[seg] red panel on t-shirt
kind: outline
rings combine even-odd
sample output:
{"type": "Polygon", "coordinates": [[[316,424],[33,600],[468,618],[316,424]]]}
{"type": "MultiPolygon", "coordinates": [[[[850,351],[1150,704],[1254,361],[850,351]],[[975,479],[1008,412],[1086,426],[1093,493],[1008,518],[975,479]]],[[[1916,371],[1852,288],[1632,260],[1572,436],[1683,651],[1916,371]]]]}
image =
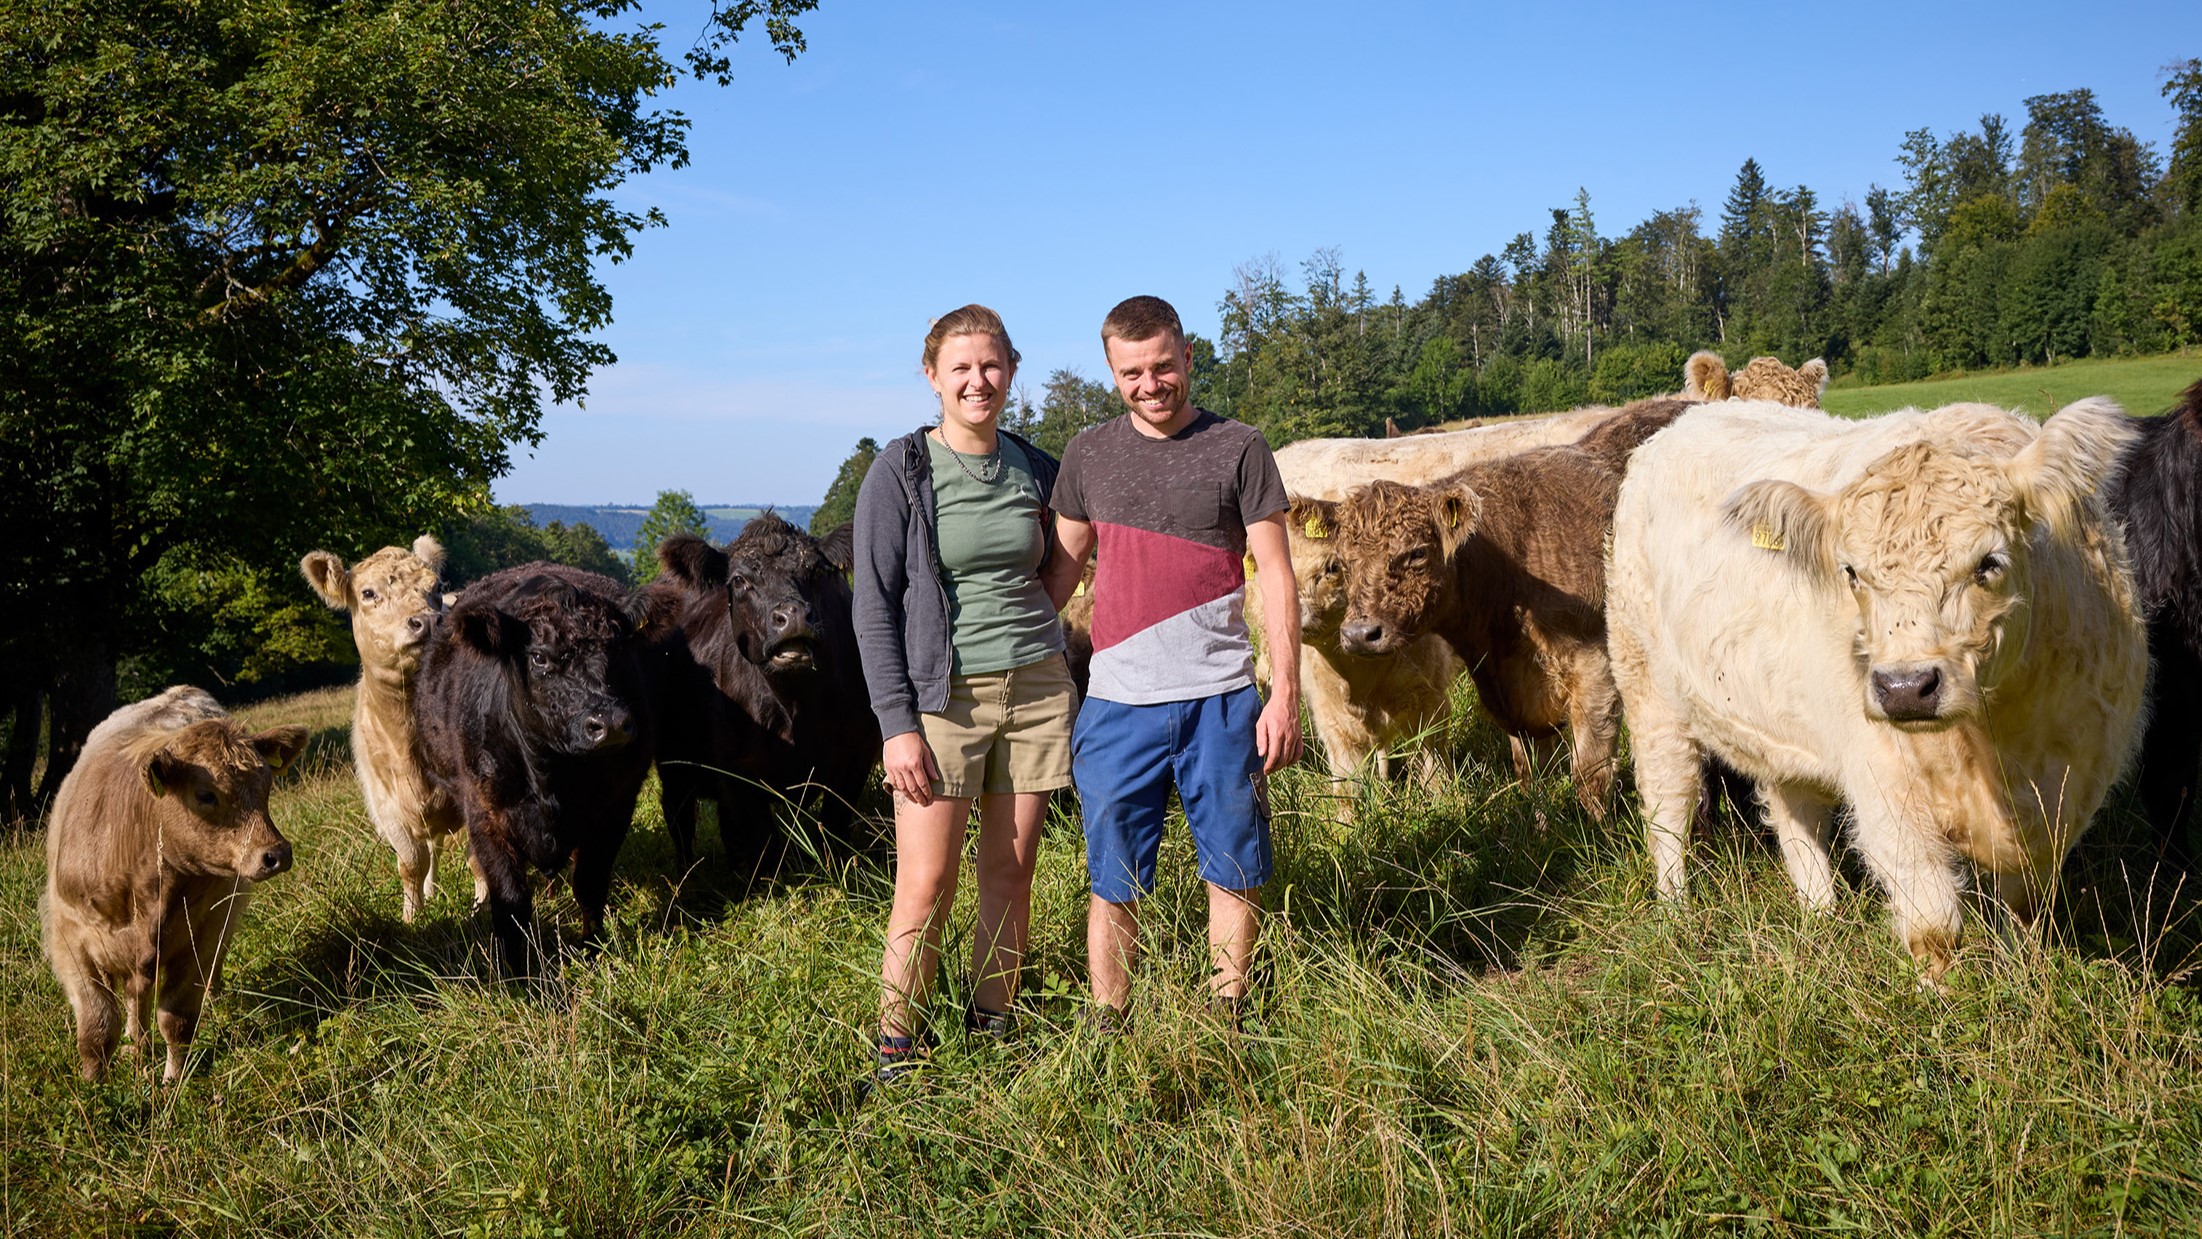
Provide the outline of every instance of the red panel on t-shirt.
{"type": "Polygon", "coordinates": [[[1230,594],[1244,585],[1243,559],[1238,553],[1181,538],[1128,526],[1096,521],[1098,551],[1092,636],[1095,650],[1103,650],[1162,621],[1230,594]]]}

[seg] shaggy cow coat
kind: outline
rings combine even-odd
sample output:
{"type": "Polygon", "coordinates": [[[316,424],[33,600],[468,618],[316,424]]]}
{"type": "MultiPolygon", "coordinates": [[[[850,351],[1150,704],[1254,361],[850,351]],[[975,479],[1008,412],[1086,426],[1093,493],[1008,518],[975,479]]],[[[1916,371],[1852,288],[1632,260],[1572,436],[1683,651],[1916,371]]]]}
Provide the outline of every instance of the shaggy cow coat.
{"type": "MultiPolygon", "coordinates": [[[[1463,668],[1458,657],[1440,637],[1426,636],[1407,642],[1399,653],[1382,657],[1347,654],[1339,643],[1339,631],[1347,613],[1345,568],[1334,503],[1294,496],[1285,518],[1301,616],[1301,692],[1334,780],[1354,780],[1371,768],[1380,781],[1390,778],[1392,750],[1443,727],[1450,716],[1450,690],[1463,668]]],[[[1440,748],[1433,740],[1416,754],[1416,776],[1427,784],[1441,772],[1440,748]]],[[[1248,613],[1260,613],[1260,579],[1249,572],[1248,613]]],[[[1268,683],[1267,648],[1257,651],[1257,677],[1268,683]]],[[[1338,802],[1341,819],[1351,820],[1350,799],[1338,802]]]]}
{"type": "Polygon", "coordinates": [[[1511,740],[1517,771],[1528,784],[1541,763],[1535,750],[1564,730],[1570,735],[1577,798],[1595,819],[1604,820],[1613,781],[1619,712],[1605,647],[1604,542],[1628,454],[1692,406],[1660,399],[1623,410],[1593,444],[1539,448],[1472,466],[1428,487],[1376,482],[1356,490],[1335,509],[1348,605],[1339,640],[1347,654],[1389,657],[1423,636],[1438,636],[1449,644],[1475,682],[1480,702],[1511,740]]]}
{"type": "MultiPolygon", "coordinates": [[[[356,691],[351,738],[355,770],[370,823],[395,855],[400,876],[402,917],[412,923],[434,891],[438,853],[463,842],[464,821],[455,802],[432,783],[426,772],[414,710],[415,683],[421,655],[445,604],[438,577],[445,553],[434,538],[423,535],[410,548],[386,547],[349,568],[328,551],[310,552],[300,566],[310,586],[333,609],[349,612],[362,672],[356,691]]],[[[486,888],[478,872],[474,879],[476,904],[484,902],[486,888]]]]}
{"type": "Polygon", "coordinates": [[[1825,361],[1816,357],[1793,370],[1775,357],[1754,357],[1743,369],[1731,376],[1723,359],[1716,352],[1700,351],[1686,361],[1682,397],[1691,401],[1765,400],[1802,408],[1819,408],[1829,376],[1825,361]]]}
{"type": "Polygon", "coordinates": [[[266,813],[271,779],[303,750],[306,729],[292,725],[248,735],[203,690],[180,686],[115,712],[90,733],[79,759],[61,785],[47,829],[47,875],[40,906],[45,952],[74,1013],[81,1072],[88,1080],[104,1074],[122,1035],[144,1045],[149,1004],[157,1003],[159,1028],[167,1046],[166,1081],[180,1078],[205,1000],[216,986],[230,936],[241,920],[255,884],[288,869],[293,853],[266,813]]]}
{"type": "Polygon", "coordinates": [[[2094,495],[2132,433],[2109,401],[2081,401],[2040,426],[2003,410],[1972,404],[1851,422],[1760,402],[1704,406],[1637,451],[1622,488],[1613,531],[1608,611],[1615,677],[1625,706],[1659,890],[1672,899],[1685,893],[1684,848],[1703,754],[1713,753],[1755,780],[1802,902],[1823,909],[1835,898],[1826,831],[1835,802],[1852,805],[1855,846],[1890,898],[1897,934],[1934,980],[1947,968],[1962,922],[1957,862],[1971,860],[2018,915],[2028,916],[2053,889],[2059,864],[2133,751],[2147,672],[2146,642],[2119,533],[2094,495]]]}
{"type": "Polygon", "coordinates": [[[469,586],[432,635],[419,671],[416,704],[427,771],[437,788],[459,805],[487,892],[493,927],[510,970],[532,971],[530,867],[556,873],[573,863],[572,890],[583,916],[585,938],[601,928],[612,872],[652,759],[653,722],[644,684],[636,625],[619,586],[607,577],[540,561],[495,573],[469,586]]]}
{"type": "Polygon", "coordinates": [[[750,521],[723,550],[689,534],[667,539],[657,550],[663,573],[645,594],[650,615],[671,617],[651,652],[663,716],[658,760],[665,820],[683,867],[692,859],[697,801],[713,799],[730,864],[752,874],[777,866],[786,838],[775,824],[778,807],[819,795],[819,821],[829,837],[844,841],[883,744],[865,687],[852,620],[850,528],[845,525],[821,541],[768,513],[750,521]]]}
{"type": "Polygon", "coordinates": [[[2140,605],[2149,622],[2149,647],[2156,668],[2150,694],[2153,705],[2140,757],[2139,792],[2167,860],[2190,870],[2196,858],[2188,839],[2202,758],[2202,636],[2202,381],[2183,391],[2178,404],[2162,417],[2135,419],[2136,436],[2108,493],[2109,504],[2123,523],[2140,605]]]}

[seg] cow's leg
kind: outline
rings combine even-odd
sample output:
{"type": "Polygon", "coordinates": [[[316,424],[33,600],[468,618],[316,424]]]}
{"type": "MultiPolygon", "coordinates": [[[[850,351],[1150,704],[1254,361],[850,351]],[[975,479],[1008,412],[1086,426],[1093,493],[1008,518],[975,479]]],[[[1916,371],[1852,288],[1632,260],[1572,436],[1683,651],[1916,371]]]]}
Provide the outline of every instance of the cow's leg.
{"type": "Polygon", "coordinates": [[[65,948],[53,952],[54,971],[74,1014],[81,1075],[88,1080],[95,1080],[104,1075],[122,1034],[123,1011],[109,977],[79,953],[65,948]]]}
{"type": "Polygon", "coordinates": [[[583,940],[593,942],[601,932],[616,858],[626,833],[626,827],[622,825],[594,836],[575,849],[572,890],[583,919],[583,940]]]}
{"type": "Polygon", "coordinates": [[[2202,711],[2193,706],[2202,695],[2202,662],[2176,633],[2175,626],[2161,620],[2151,630],[2151,645],[2158,653],[2154,691],[2155,710],[2143,742],[2138,783],[2144,809],[2157,833],[2159,854],[2166,864],[2184,870],[2193,870],[2195,857],[2187,838],[2193,817],[2198,781],[2198,765],[2202,765],[2202,711]]]}
{"type": "Polygon", "coordinates": [[[1949,966],[1962,931],[1963,913],[1955,855],[1922,811],[1909,811],[1902,801],[1881,791],[1878,780],[1855,780],[1850,794],[1857,820],[1855,839],[1860,855],[1889,897],[1894,930],[1912,956],[1925,967],[1925,981],[1936,985],[1949,966]]]}
{"type": "Polygon", "coordinates": [[[148,1027],[154,984],[159,968],[159,959],[154,947],[148,945],[125,981],[123,999],[125,1023],[123,1052],[133,1056],[139,1055],[149,1040],[148,1027]]]}
{"type": "MultiPolygon", "coordinates": [[[[674,847],[677,869],[685,871],[693,864],[699,778],[686,763],[662,762],[658,764],[661,791],[661,809],[669,837],[674,847]]],[[[721,801],[722,824],[721,833],[724,837],[723,806],[721,801]]]]}
{"type": "Polygon", "coordinates": [[[1702,753],[1673,713],[1655,698],[1648,698],[1629,711],[1636,780],[1645,824],[1647,849],[1652,861],[1657,888],[1663,899],[1680,900],[1687,895],[1686,849],[1701,790],[1702,753]]]}
{"type": "Polygon", "coordinates": [[[1801,784],[1773,783],[1763,786],[1759,797],[1801,904],[1811,911],[1824,912],[1832,909],[1836,898],[1828,835],[1833,805],[1801,784]]]}
{"type": "Polygon", "coordinates": [[[393,848],[401,880],[402,918],[408,924],[415,922],[422,910],[426,899],[432,894],[433,852],[427,840],[407,829],[389,831],[386,837],[393,848]]]}
{"type": "Polygon", "coordinates": [[[1617,758],[1620,705],[1608,657],[1602,644],[1577,655],[1573,691],[1569,705],[1572,769],[1578,801],[1595,822],[1603,823],[1607,819],[1617,758]]]}
{"type": "Polygon", "coordinates": [[[533,961],[529,939],[533,921],[532,889],[524,860],[489,833],[478,830],[470,834],[470,843],[486,886],[492,931],[507,969],[512,975],[524,977],[533,973],[533,961]]]}

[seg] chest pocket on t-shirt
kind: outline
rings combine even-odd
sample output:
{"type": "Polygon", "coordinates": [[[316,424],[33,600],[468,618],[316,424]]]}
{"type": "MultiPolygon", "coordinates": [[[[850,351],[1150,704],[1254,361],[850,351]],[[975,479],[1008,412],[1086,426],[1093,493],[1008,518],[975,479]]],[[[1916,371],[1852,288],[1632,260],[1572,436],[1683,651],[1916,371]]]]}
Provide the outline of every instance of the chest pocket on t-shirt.
{"type": "Polygon", "coordinates": [[[1177,527],[1174,532],[1207,543],[1215,543],[1217,535],[1236,531],[1237,505],[1233,488],[1221,481],[1190,485],[1170,504],[1170,522],[1177,527]]]}

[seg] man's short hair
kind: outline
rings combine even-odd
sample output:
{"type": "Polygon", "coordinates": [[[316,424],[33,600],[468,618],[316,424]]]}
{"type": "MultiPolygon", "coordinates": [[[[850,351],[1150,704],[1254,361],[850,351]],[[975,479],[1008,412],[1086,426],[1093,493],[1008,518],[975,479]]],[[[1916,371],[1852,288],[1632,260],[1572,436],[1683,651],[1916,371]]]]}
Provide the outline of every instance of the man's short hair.
{"type": "Polygon", "coordinates": [[[1167,332],[1181,345],[1187,342],[1179,316],[1170,304],[1159,297],[1141,295],[1128,298],[1116,305],[1103,320],[1101,334],[1105,349],[1111,338],[1131,343],[1149,340],[1167,332]]]}

